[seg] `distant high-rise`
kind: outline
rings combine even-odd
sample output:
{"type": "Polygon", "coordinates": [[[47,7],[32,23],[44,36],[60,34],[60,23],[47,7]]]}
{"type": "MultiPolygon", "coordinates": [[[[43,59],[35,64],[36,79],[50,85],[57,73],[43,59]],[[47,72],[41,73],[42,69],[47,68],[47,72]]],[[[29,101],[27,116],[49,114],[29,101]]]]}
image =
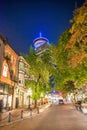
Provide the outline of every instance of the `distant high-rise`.
{"type": "Polygon", "coordinates": [[[33,44],[34,44],[34,48],[36,55],[38,55],[46,51],[47,49],[47,45],[49,44],[49,40],[47,38],[43,37],[42,36],[41,32],[40,35],[38,38],[34,39],[33,44]]]}

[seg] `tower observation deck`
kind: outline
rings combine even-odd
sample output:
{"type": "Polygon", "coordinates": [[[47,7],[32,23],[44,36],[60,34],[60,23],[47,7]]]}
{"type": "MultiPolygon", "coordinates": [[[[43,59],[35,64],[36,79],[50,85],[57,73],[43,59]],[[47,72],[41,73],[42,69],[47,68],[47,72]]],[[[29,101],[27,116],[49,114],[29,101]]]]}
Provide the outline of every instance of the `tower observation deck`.
{"type": "Polygon", "coordinates": [[[49,44],[49,40],[47,38],[43,37],[42,36],[41,32],[40,35],[38,38],[34,39],[33,43],[34,47],[34,48],[36,55],[38,55],[46,51],[47,49],[47,45],[49,44]]]}

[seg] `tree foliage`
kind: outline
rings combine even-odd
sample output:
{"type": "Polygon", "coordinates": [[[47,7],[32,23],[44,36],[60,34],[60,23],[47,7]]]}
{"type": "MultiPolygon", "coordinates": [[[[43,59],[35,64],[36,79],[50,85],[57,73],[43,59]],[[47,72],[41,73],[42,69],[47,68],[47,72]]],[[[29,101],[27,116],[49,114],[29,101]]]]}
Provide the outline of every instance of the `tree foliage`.
{"type": "MultiPolygon", "coordinates": [[[[50,73],[48,67],[46,63],[47,63],[47,61],[43,61],[46,59],[43,60],[41,56],[37,56],[34,51],[32,47],[31,46],[29,53],[30,54],[27,54],[24,56],[29,65],[30,66],[28,71],[30,75],[30,79],[26,81],[26,85],[27,87],[32,89],[33,92],[32,95],[33,93],[32,98],[35,100],[40,99],[41,94],[42,92],[44,96],[44,92],[45,94],[46,92],[50,87],[49,86],[49,77],[50,73]]],[[[47,56],[46,53],[45,56],[47,56]]]]}
{"type": "MultiPolygon", "coordinates": [[[[85,4],[81,7],[78,9],[76,9],[74,14],[72,27],[66,30],[60,37],[59,42],[58,40],[57,55],[57,64],[60,70],[60,75],[59,73],[60,79],[60,81],[58,81],[58,87],[61,89],[65,89],[68,81],[71,81],[75,83],[75,87],[82,87],[82,86],[85,82],[87,79],[87,73],[86,75],[87,69],[87,4],[85,1],[85,4]]],[[[72,90],[72,87],[71,88],[72,90]]]]}

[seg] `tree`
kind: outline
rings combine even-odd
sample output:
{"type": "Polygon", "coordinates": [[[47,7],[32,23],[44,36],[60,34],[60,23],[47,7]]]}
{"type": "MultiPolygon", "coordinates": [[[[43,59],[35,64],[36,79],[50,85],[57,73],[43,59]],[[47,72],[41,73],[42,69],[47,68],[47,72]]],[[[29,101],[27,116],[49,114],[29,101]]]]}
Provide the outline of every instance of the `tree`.
{"type": "Polygon", "coordinates": [[[71,81],[77,84],[74,86],[77,88],[82,87],[82,86],[85,82],[87,79],[87,73],[86,75],[87,69],[87,37],[87,6],[86,8],[87,2],[85,2],[85,4],[80,8],[76,10],[75,9],[75,14],[74,14],[72,27],[66,30],[60,37],[59,42],[58,40],[57,53],[57,58],[56,56],[57,61],[57,65],[59,68],[60,72],[58,76],[60,77],[60,79],[57,86],[59,85],[61,86],[60,89],[64,88],[68,81],[71,81]]]}
{"type": "Polygon", "coordinates": [[[26,81],[26,85],[31,88],[32,88],[33,92],[33,96],[32,96],[35,101],[35,108],[37,105],[37,99],[39,99],[42,91],[44,94],[49,86],[49,72],[47,68],[47,65],[45,64],[40,56],[36,56],[34,51],[32,47],[30,49],[30,53],[25,55],[26,56],[24,56],[26,60],[29,64],[30,66],[29,71],[28,69],[30,76],[31,74],[31,80],[26,81]]]}

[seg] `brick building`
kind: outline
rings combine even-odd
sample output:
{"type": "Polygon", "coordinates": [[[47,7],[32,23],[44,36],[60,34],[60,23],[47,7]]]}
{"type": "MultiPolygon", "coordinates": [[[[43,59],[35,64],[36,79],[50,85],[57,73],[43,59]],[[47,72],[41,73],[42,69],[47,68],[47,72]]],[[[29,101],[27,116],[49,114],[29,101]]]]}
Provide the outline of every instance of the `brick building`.
{"type": "Polygon", "coordinates": [[[0,74],[0,100],[1,100],[3,104],[3,108],[5,109],[10,108],[10,109],[15,108],[15,88],[17,84],[18,76],[18,55],[12,48],[8,43],[8,42],[4,37],[0,37],[0,71],[1,69],[0,74]]]}
{"type": "Polygon", "coordinates": [[[1,74],[2,62],[3,61],[4,51],[6,39],[0,34],[0,76],[1,74]]]}

